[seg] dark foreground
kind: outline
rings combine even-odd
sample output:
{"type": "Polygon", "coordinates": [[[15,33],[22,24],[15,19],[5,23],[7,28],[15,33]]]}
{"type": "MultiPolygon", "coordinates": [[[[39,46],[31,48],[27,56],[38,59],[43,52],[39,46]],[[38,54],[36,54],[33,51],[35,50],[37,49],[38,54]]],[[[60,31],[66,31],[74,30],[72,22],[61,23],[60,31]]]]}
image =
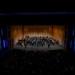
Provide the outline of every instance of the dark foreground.
{"type": "Polygon", "coordinates": [[[51,75],[49,74],[53,75],[70,74],[72,74],[70,75],[75,74],[75,58],[73,53],[70,53],[60,50],[46,51],[48,52],[44,51],[35,51],[37,52],[31,51],[26,51],[22,50],[24,51],[18,50],[13,50],[9,52],[2,57],[0,59],[0,73],[3,74],[19,74],[30,75],[28,74],[32,75],[30,74],[41,75],[51,75]]]}

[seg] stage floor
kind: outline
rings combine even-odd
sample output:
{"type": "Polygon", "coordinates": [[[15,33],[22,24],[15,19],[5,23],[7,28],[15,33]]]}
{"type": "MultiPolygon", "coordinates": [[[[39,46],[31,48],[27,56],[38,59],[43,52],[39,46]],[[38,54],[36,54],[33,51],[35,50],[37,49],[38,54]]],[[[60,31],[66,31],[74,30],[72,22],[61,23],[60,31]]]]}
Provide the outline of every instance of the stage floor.
{"type": "Polygon", "coordinates": [[[63,50],[65,48],[61,46],[56,44],[57,45],[51,45],[48,49],[48,46],[47,45],[43,46],[33,46],[27,45],[27,47],[26,48],[22,46],[15,45],[13,48],[14,49],[27,50],[37,50],[35,51],[43,50],[47,50],[45,51],[50,50],[63,50]]]}

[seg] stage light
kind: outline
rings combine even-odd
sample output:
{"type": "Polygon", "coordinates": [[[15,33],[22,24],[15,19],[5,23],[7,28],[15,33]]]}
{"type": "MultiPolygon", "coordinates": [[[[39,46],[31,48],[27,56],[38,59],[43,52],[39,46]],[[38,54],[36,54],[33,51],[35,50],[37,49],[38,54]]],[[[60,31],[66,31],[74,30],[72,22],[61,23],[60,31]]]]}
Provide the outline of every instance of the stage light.
{"type": "Polygon", "coordinates": [[[3,40],[3,45],[5,49],[5,40],[3,40]]]}
{"type": "Polygon", "coordinates": [[[9,46],[8,45],[8,41],[9,40],[5,39],[5,47],[9,46]]]}
{"type": "Polygon", "coordinates": [[[8,40],[6,38],[4,41],[3,39],[3,44],[4,48],[8,46],[8,40]]]}

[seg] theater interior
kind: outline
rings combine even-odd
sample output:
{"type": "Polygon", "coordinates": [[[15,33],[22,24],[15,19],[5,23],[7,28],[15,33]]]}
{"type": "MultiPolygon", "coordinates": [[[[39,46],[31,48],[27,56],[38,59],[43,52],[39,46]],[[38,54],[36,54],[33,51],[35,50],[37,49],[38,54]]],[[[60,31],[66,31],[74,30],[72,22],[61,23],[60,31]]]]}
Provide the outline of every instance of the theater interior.
{"type": "Polygon", "coordinates": [[[26,75],[24,74],[30,75],[28,74],[44,75],[44,74],[48,75],[52,75],[57,74],[55,75],[66,74],[71,74],[75,73],[75,38],[75,29],[73,25],[75,24],[74,21],[74,20],[71,15],[65,16],[67,15],[9,15],[5,16],[0,16],[1,21],[0,24],[0,73],[5,73],[22,74],[26,75]]]}

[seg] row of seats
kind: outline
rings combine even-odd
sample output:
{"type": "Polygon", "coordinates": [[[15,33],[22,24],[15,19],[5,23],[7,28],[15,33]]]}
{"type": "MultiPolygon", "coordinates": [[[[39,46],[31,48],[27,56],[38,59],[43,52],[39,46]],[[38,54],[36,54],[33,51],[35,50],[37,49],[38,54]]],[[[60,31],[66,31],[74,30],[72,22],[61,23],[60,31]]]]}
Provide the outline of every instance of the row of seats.
{"type": "Polygon", "coordinates": [[[16,51],[14,50],[10,52],[9,53],[4,55],[2,58],[3,59],[0,63],[0,72],[8,72],[6,73],[11,72],[17,72],[15,73],[19,72],[23,73],[26,74],[24,73],[29,73],[29,72],[33,74],[37,74],[35,75],[39,74],[39,75],[43,74],[47,74],[47,75],[55,73],[59,75],[62,74],[69,73],[67,72],[72,73],[73,73],[75,66],[73,64],[72,60],[70,59],[71,57],[66,52],[62,51],[47,51],[49,52],[43,51],[35,51],[37,52],[31,51],[24,51],[16,50],[16,51]]]}

